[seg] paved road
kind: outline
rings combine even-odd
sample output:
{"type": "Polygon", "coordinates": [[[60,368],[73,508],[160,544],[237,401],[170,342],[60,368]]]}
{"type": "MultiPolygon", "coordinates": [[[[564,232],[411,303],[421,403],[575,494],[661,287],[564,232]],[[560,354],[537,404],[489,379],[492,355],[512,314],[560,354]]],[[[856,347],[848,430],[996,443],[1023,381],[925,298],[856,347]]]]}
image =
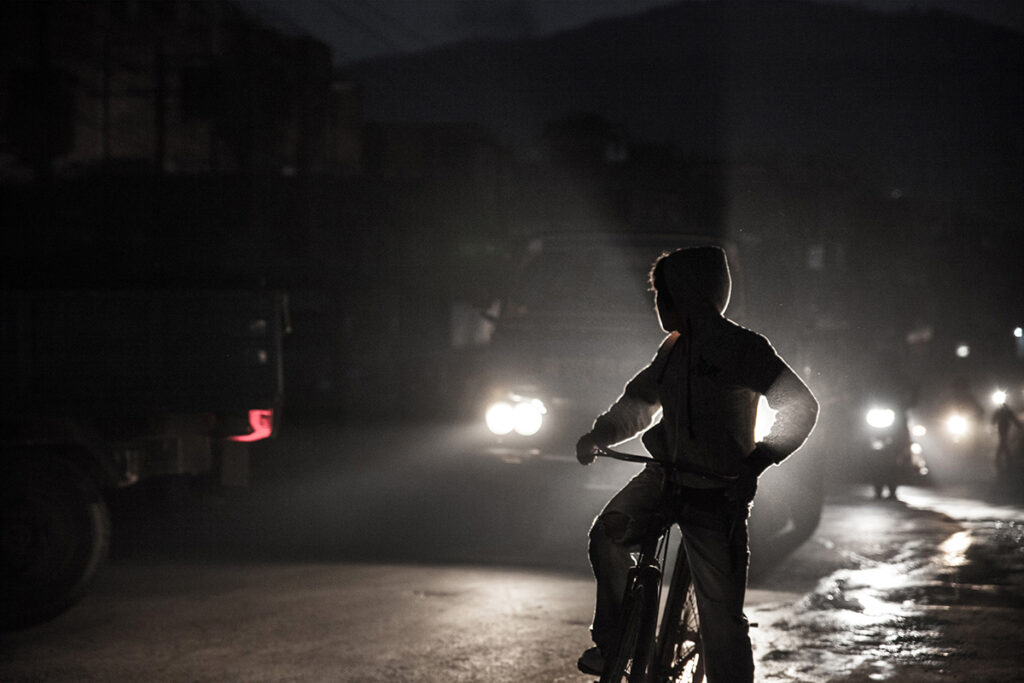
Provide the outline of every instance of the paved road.
{"type": "MultiPolygon", "coordinates": [[[[252,489],[235,499],[206,499],[200,491],[131,488],[112,501],[116,517],[113,558],[88,596],[70,612],[44,626],[0,636],[0,681],[539,681],[587,681],[573,669],[576,656],[586,645],[593,589],[584,557],[588,520],[629,473],[612,463],[586,468],[548,461],[534,468],[466,458],[468,435],[451,429],[291,429],[288,436],[257,448],[252,489]]],[[[761,680],[851,683],[871,680],[930,681],[968,672],[972,681],[1017,681],[1024,666],[1018,635],[1024,632],[1024,515],[1019,507],[984,504],[968,497],[907,490],[903,502],[876,502],[863,491],[844,492],[826,505],[818,532],[786,561],[758,578],[747,599],[761,680]]]]}
{"type": "MultiPolygon", "coordinates": [[[[0,636],[0,681],[481,681],[587,681],[574,670],[574,659],[586,644],[592,593],[590,578],[580,571],[441,564],[332,561],[215,561],[188,553],[175,557],[152,554],[114,558],[87,599],[52,623],[0,636]]],[[[1021,576],[1021,511],[1015,507],[997,508],[922,491],[903,494],[912,503],[874,502],[856,491],[831,500],[815,537],[750,591],[748,605],[761,681],[953,681],[969,672],[972,681],[1017,681],[1024,666],[1018,635],[1024,631],[1024,594],[1021,576]],[[955,512],[959,506],[961,522],[938,511],[955,512]]]]}
{"type": "Polygon", "coordinates": [[[0,679],[14,681],[471,681],[575,680],[569,659],[584,641],[589,589],[584,578],[553,573],[481,568],[395,566],[372,564],[321,564],[201,565],[129,561],[112,565],[91,596],[76,609],[50,624],[3,638],[4,652],[0,679]]]}

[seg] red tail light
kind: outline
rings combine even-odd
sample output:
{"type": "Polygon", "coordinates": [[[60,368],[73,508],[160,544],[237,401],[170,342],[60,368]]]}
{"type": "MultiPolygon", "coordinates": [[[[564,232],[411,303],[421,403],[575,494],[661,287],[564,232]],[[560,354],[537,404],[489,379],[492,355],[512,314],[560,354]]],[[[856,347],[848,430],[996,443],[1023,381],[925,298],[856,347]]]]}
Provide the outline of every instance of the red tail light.
{"type": "Polygon", "coordinates": [[[273,434],[273,421],[274,413],[273,409],[253,409],[249,411],[249,422],[252,429],[251,433],[229,437],[228,440],[239,442],[253,442],[268,438],[273,434]]]}

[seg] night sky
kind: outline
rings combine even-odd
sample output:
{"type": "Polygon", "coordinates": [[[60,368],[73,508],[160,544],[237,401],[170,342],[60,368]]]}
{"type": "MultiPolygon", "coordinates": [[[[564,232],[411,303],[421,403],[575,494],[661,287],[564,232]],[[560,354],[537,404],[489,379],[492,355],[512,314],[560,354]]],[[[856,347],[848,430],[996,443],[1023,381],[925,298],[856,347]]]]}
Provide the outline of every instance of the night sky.
{"type": "MultiPolygon", "coordinates": [[[[452,43],[475,40],[506,40],[536,37],[581,26],[598,19],[639,14],[654,7],[673,4],[668,0],[372,0],[246,0],[246,4],[270,24],[284,31],[310,34],[332,46],[336,63],[345,63],[399,53],[417,52],[452,43]]],[[[1014,0],[811,0],[828,4],[843,4],[883,13],[932,10],[972,17],[980,22],[1002,27],[1019,33],[1024,31],[1024,4],[1014,0]]]]}
{"type": "Polygon", "coordinates": [[[1021,92],[1013,84],[1014,37],[1024,32],[1024,3],[995,0],[816,0],[752,3],[601,0],[597,2],[461,1],[248,0],[247,6],[271,25],[288,32],[308,32],[330,45],[336,63],[348,65],[363,91],[363,114],[367,121],[477,122],[504,144],[522,149],[531,145],[544,125],[559,118],[591,111],[624,128],[632,141],[678,143],[685,152],[721,158],[822,155],[867,168],[880,190],[901,195],[962,193],[979,205],[1002,201],[1020,184],[1020,128],[1017,124],[1021,92]],[[707,25],[685,6],[719,6],[707,25]],[[693,130],[693,120],[710,120],[714,130],[693,130]],[[716,65],[702,62],[711,52],[727,56],[716,65]],[[705,72],[688,80],[686,73],[705,72]]]}

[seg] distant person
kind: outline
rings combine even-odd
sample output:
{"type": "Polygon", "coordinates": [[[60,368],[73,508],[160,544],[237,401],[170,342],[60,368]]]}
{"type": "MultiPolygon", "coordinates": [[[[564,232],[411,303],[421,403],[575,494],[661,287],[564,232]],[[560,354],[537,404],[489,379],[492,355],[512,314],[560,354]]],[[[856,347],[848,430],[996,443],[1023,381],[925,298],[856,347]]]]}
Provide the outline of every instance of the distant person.
{"type": "Polygon", "coordinates": [[[872,474],[875,497],[881,500],[886,487],[888,490],[887,499],[897,500],[897,488],[907,477],[913,465],[911,448],[912,444],[906,409],[900,405],[892,427],[891,440],[881,448],[871,453],[872,474]]]}
{"type": "MultiPolygon", "coordinates": [[[[577,458],[585,466],[593,462],[599,448],[620,443],[645,430],[643,443],[654,458],[737,478],[729,485],[680,470],[679,479],[687,505],[670,513],[681,528],[686,552],[691,566],[702,631],[708,683],[745,683],[753,680],[753,661],[747,621],[743,613],[749,555],[747,521],[759,476],[770,465],[777,464],[803,444],[817,419],[818,404],[806,386],[777,354],[767,339],[722,317],[730,297],[731,283],[725,252],[714,246],[678,250],[659,258],[650,272],[657,313],[662,329],[669,333],[651,363],[628,382],[623,393],[576,444],[577,458]],[[754,442],[754,427],[760,394],[778,411],[771,433],[761,442],[754,442]],[[660,409],[663,419],[648,430],[660,409]]],[[[597,601],[591,632],[595,646],[584,652],[577,663],[582,672],[599,676],[615,644],[618,618],[630,565],[630,550],[643,538],[658,511],[663,469],[649,465],[610,500],[591,527],[589,555],[597,583],[597,601]]]]}
{"type": "Polygon", "coordinates": [[[1015,427],[1019,430],[1024,429],[1020,420],[1011,408],[1005,402],[993,413],[992,422],[997,428],[998,442],[995,457],[996,472],[1002,474],[1008,472],[1011,464],[1010,437],[1011,428],[1015,427]]]}

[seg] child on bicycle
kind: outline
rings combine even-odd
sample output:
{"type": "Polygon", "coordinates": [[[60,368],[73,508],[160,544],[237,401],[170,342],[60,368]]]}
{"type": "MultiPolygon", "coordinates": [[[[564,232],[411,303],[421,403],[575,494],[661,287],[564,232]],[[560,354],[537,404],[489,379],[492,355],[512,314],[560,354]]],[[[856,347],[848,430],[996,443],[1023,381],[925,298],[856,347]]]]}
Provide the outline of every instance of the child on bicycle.
{"type": "MultiPolygon", "coordinates": [[[[803,444],[817,420],[818,405],[810,391],[763,337],[723,317],[730,296],[731,282],[725,252],[716,246],[680,249],[657,259],[650,273],[659,323],[668,334],[651,363],[628,382],[622,394],[577,443],[577,460],[586,466],[593,462],[600,448],[625,441],[646,430],[641,441],[655,459],[676,464],[684,505],[668,515],[681,526],[700,616],[704,659],[708,683],[741,683],[753,680],[753,661],[747,621],[743,613],[749,555],[746,523],[760,474],[769,466],[780,462],[803,444]],[[759,443],[754,442],[754,427],[759,396],[763,395],[777,412],[772,431],[759,443]],[[685,469],[715,474],[734,483],[689,472],[685,469]],[[660,409],[663,418],[650,427],[660,409]]],[[[589,556],[597,583],[597,599],[591,634],[595,645],[581,656],[577,665],[585,673],[599,675],[615,644],[618,615],[631,561],[629,553],[659,516],[664,469],[649,465],[609,501],[590,529],[589,556]]]]}

